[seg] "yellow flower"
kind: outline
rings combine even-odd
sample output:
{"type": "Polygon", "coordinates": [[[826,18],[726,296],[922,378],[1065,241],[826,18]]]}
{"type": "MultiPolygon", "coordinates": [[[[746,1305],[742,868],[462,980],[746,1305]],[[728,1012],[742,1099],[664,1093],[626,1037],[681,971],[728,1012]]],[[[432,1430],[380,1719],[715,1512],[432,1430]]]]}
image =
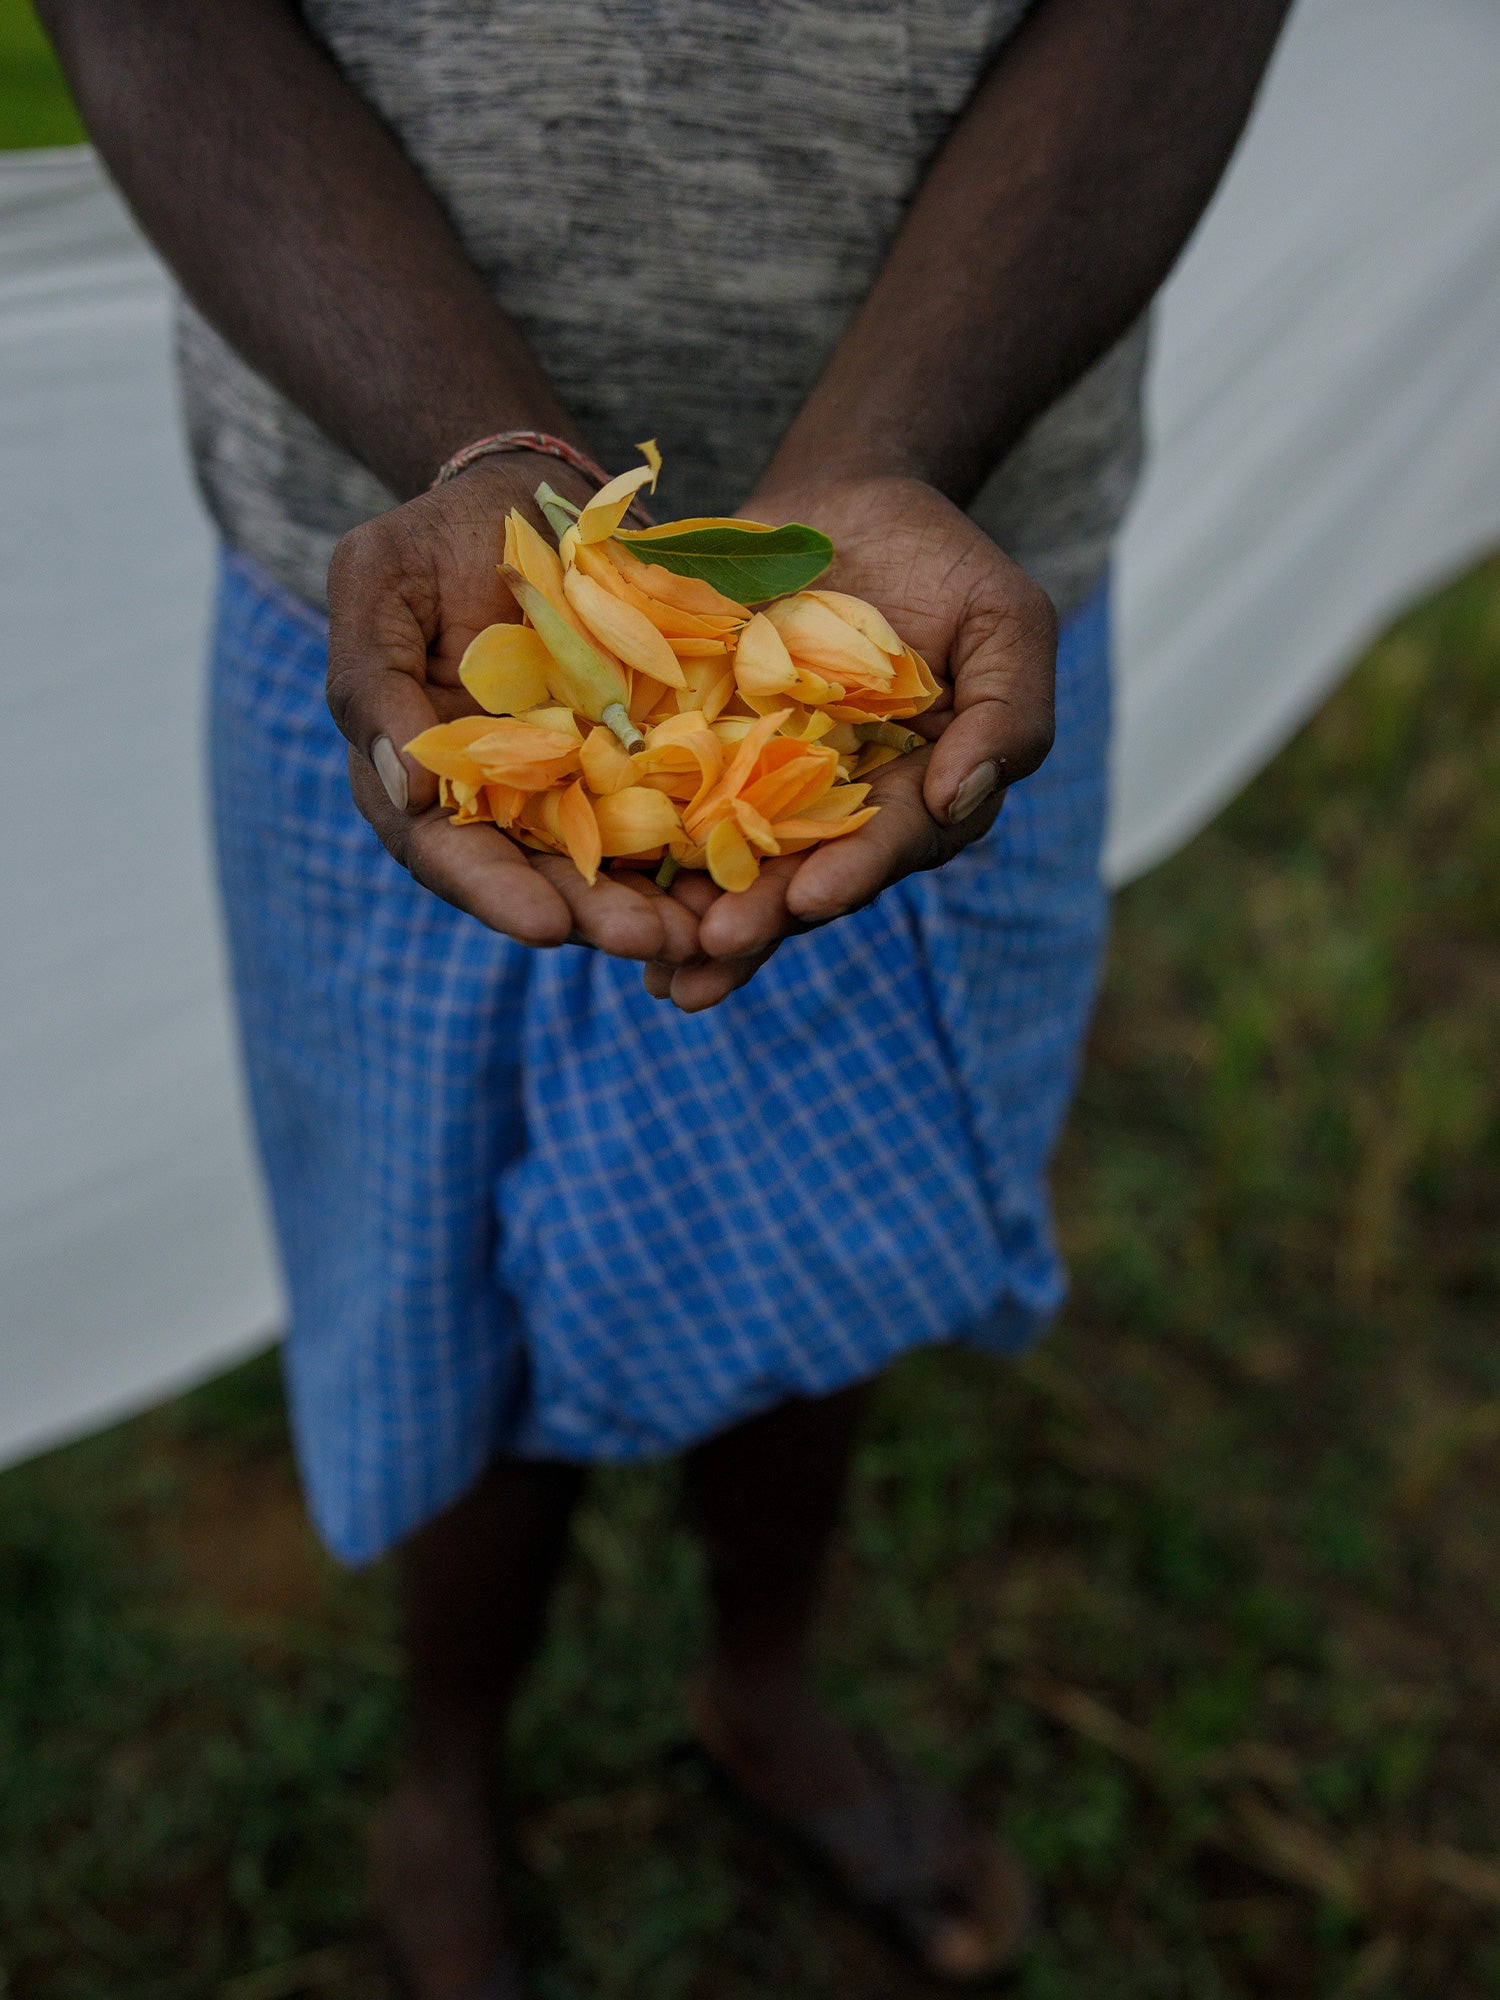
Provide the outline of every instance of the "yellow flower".
{"type": "Polygon", "coordinates": [[[599,796],[606,796],[624,789],[636,782],[636,760],[624,750],[612,732],[602,727],[595,727],[584,740],[580,754],[584,776],[591,790],[599,796]]]}
{"type": "Polygon", "coordinates": [[[744,670],[736,665],[737,683],[752,705],[777,692],[809,706],[821,708],[836,719],[857,722],[909,717],[927,709],[938,696],[938,684],[923,659],[902,641],[878,609],[847,593],[812,588],[768,605],[762,615],[769,632],[752,620],[740,636],[740,647],[752,641],[744,670]]]}
{"type": "Polygon", "coordinates": [[[682,689],[686,684],[683,670],[669,642],[646,612],[615,594],[575,565],[564,570],[563,587],[569,603],[590,634],[626,665],[664,685],[682,689]]]}
{"type": "Polygon", "coordinates": [[[516,819],[517,830],[528,845],[540,846],[567,853],[590,886],[596,879],[602,855],[599,825],[581,780],[574,783],[540,792],[528,799],[516,819]]]}
{"type": "Polygon", "coordinates": [[[798,851],[819,841],[852,832],[872,818],[875,808],[862,806],[869,787],[840,784],[840,754],[832,746],[777,734],[792,712],[781,709],[745,725],[729,720],[713,726],[727,760],[718,776],[705,782],[684,808],[683,825],[690,844],[677,856],[686,866],[705,866],[719,887],[734,891],[746,889],[757,878],[762,856],[798,851]]]}
{"type": "Polygon", "coordinates": [[[523,624],[497,623],[482,630],[464,651],[459,670],[461,682],[482,708],[495,715],[517,714],[547,701],[553,660],[535,629],[523,624]]]}
{"type": "MultiPolygon", "coordinates": [[[[641,560],[616,534],[636,494],[655,483],[660,455],[647,443],[646,465],[607,484],[569,525],[555,496],[547,497],[549,517],[564,531],[555,550],[518,510],[505,523],[503,574],[522,609],[522,623],[494,623],[477,634],[460,661],[460,681],[486,712],[427,729],[406,748],[439,778],[439,797],[458,825],[491,821],[534,850],[566,854],[590,884],[606,859],[648,864],[667,854],[675,865],[706,869],[725,891],[748,889],[766,856],[792,854],[855,831],[874,816],[863,774],[915,741],[891,723],[929,707],[939,690],[928,668],[876,608],[846,593],[809,588],[753,611],[702,581],[641,560]]],[[[747,524],[694,520],[656,533],[747,524]]]]}
{"type": "Polygon", "coordinates": [[[604,795],[593,795],[582,780],[541,791],[525,799],[514,823],[516,834],[529,846],[568,854],[587,882],[592,885],[604,857],[634,857],[654,859],[682,833],[678,808],[660,791],[641,785],[630,785],[604,795]]]}
{"type": "Polygon", "coordinates": [[[540,707],[524,718],[466,717],[430,728],[408,743],[405,748],[440,779],[440,802],[454,809],[458,825],[486,821],[509,827],[532,795],[543,792],[579,768],[583,743],[570,709],[540,707]]]}
{"type": "Polygon", "coordinates": [[[646,856],[653,858],[681,833],[681,820],[676,806],[662,792],[643,786],[634,786],[594,801],[594,809],[598,819],[604,854],[614,856],[646,856]]]}
{"type": "Polygon", "coordinates": [[[661,465],[661,457],[653,439],[637,446],[647,460],[647,464],[610,480],[589,502],[578,517],[578,533],[581,541],[590,544],[609,539],[621,524],[642,487],[648,485],[654,490],[661,465]]]}
{"type": "Polygon", "coordinates": [[[583,533],[587,510],[563,537],[560,549],[562,587],[567,604],[591,640],[633,671],[629,713],[638,725],[663,713],[694,708],[721,709],[734,693],[730,652],[735,634],[749,614],[746,608],[696,580],[678,577],[656,566],[641,563],[611,538],[589,541],[583,533]]]}

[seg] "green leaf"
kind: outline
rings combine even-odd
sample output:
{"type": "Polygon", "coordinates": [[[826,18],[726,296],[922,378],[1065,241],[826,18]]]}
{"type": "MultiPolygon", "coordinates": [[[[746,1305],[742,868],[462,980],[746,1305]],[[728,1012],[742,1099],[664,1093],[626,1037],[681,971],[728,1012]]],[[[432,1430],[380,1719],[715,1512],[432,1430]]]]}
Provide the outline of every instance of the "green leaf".
{"type": "Polygon", "coordinates": [[[811,585],[833,559],[833,546],[829,538],[811,527],[794,523],[774,528],[716,525],[674,533],[649,530],[617,532],[617,539],[639,560],[660,566],[678,575],[699,579],[742,604],[753,604],[799,591],[811,585]]]}

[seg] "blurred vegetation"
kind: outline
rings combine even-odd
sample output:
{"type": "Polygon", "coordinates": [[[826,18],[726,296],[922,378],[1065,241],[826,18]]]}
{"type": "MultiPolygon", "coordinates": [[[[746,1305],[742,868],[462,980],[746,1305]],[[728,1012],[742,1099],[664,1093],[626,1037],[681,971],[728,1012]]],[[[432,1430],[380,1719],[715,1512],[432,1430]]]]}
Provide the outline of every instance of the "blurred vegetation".
{"type": "Polygon", "coordinates": [[[0,150],[79,143],[85,136],[52,50],[41,30],[29,0],[0,0],[0,150]]]}
{"type": "MultiPolygon", "coordinates": [[[[1269,771],[1191,848],[1121,897],[1111,972],[1059,1181],[1077,1287],[1063,1326],[1014,1371],[953,1352],[909,1359],[890,1378],[865,1451],[829,1629],[828,1676],[845,1708],[887,1729],[1020,1840],[1046,1885],[1046,1929],[1020,1989],[1029,2000],[1469,2000],[1500,1991],[1500,1342],[1500,561],[1401,622],[1269,771]]],[[[356,1863],[360,1820],[388,1765],[398,1693],[387,1575],[343,1576],[312,1545],[298,1503],[270,1357],[140,1420],[0,1478],[0,1991],[14,2000],[379,2000],[356,1863]]],[[[515,1738],[516,1897],[539,2000],[893,2000],[925,1990],[763,1838],[726,1813],[683,1748],[679,1683],[700,1631],[695,1559],[677,1524],[670,1468],[602,1476],[582,1521],[557,1628],[515,1738]]]]}

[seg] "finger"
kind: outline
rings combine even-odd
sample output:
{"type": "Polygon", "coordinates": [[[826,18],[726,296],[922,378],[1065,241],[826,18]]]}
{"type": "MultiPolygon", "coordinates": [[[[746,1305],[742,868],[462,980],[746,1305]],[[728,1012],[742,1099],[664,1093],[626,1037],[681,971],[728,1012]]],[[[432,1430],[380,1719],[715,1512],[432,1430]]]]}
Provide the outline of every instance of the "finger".
{"type": "Polygon", "coordinates": [[[707,910],[720,900],[725,894],[705,871],[683,869],[676,875],[669,893],[677,901],[684,905],[700,922],[707,910]]]}
{"type": "Polygon", "coordinates": [[[938,826],[925,806],[922,787],[930,752],[923,749],[884,767],[873,783],[869,802],[879,808],[873,819],[857,831],[805,852],[785,891],[789,917],[811,923],[825,922],[863,905],[904,874],[936,865],[965,842],[938,826]]]}
{"type": "Polygon", "coordinates": [[[775,944],[751,957],[732,960],[721,960],[678,969],[673,975],[670,986],[670,999],[679,1010],[688,1014],[701,1012],[719,1004],[733,992],[746,985],[777,948],[775,944]]]}
{"type": "Polygon", "coordinates": [[[376,521],[354,531],[339,544],[329,570],[330,624],[327,697],[335,722],[357,752],[373,766],[394,809],[418,814],[435,804],[438,794],[436,777],[404,753],[404,745],[439,720],[426,686],[427,649],[438,628],[437,588],[424,573],[411,545],[376,521]]]}
{"type": "Polygon", "coordinates": [[[664,891],[647,875],[638,870],[622,870],[613,879],[650,903],[655,910],[663,928],[663,946],[660,962],[670,967],[693,962],[701,957],[698,920],[691,907],[687,903],[664,891]]]}
{"type": "Polygon", "coordinates": [[[578,939],[612,956],[646,961],[663,959],[667,950],[667,933],[657,905],[604,872],[590,885],[567,856],[538,854],[531,865],[557,891],[571,912],[574,933],[578,939]]]}
{"type": "Polygon", "coordinates": [[[566,901],[530,864],[528,857],[493,826],[481,824],[457,828],[445,813],[435,807],[416,818],[393,807],[371,766],[351,749],[350,779],[357,803],[394,857],[425,887],[503,935],[530,946],[555,946],[566,942],[573,930],[573,916],[566,901]]]}
{"type": "Polygon", "coordinates": [[[1050,599],[1013,565],[1006,565],[1005,587],[967,606],[948,657],[953,689],[953,713],[933,747],[923,789],[927,808],[939,825],[958,825],[1004,787],[1036,769],[1051,748],[1054,730],[1054,691],[1057,623],[1050,599]]]}
{"type": "Polygon", "coordinates": [[[663,1001],[670,999],[672,980],[677,968],[663,963],[650,962],[643,969],[644,985],[649,995],[655,999],[663,1001]]]}
{"type": "Polygon", "coordinates": [[[720,895],[709,906],[698,924],[701,950],[711,959],[730,959],[743,957],[762,951],[788,933],[805,927],[787,912],[788,885],[803,864],[803,855],[774,858],[763,863],[755,881],[746,890],[720,895]]]}

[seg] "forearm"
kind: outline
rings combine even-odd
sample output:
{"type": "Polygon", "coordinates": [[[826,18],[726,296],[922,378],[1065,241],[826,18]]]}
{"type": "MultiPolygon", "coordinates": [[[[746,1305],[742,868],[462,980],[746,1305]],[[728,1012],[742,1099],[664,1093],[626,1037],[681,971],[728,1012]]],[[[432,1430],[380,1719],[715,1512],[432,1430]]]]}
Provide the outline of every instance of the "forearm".
{"type": "Polygon", "coordinates": [[[1233,152],[1289,0],[1042,0],[965,110],[930,170],[875,284],[761,483],[763,492],[810,476],[902,474],[921,478],[964,505],[1026,428],[1126,330],[1160,286],[1233,152]]]}
{"type": "Polygon", "coordinates": [[[145,227],[193,301],[248,361],[402,497],[420,490],[456,446],[485,431],[522,426],[567,431],[568,421],[540,366],[488,291],[433,197],[398,144],[281,0],[44,0],[38,9],[57,46],[91,134],[145,227]]]}

